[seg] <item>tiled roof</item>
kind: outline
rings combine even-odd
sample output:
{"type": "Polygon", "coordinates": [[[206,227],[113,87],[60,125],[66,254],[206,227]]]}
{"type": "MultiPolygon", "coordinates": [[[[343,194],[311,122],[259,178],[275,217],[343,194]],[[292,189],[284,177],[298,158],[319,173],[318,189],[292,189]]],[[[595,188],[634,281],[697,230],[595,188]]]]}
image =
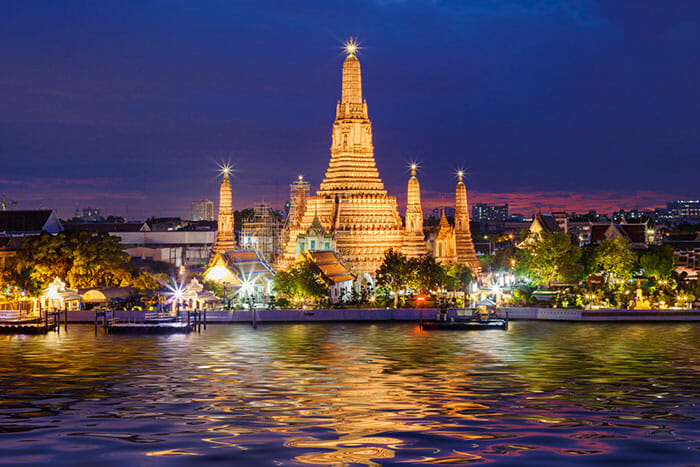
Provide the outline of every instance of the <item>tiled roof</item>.
{"type": "Polygon", "coordinates": [[[41,232],[52,214],[53,210],[11,210],[7,211],[0,211],[0,232],[41,232]]]}
{"type": "Polygon", "coordinates": [[[562,229],[556,221],[554,217],[550,215],[544,215],[539,212],[536,216],[536,218],[539,223],[544,230],[554,233],[563,231],[562,229]]]}
{"type": "Polygon", "coordinates": [[[70,232],[82,231],[89,232],[140,232],[144,224],[142,223],[66,223],[64,226],[64,230],[70,232]]]}
{"type": "Polygon", "coordinates": [[[317,266],[325,277],[332,282],[337,283],[356,279],[357,277],[343,260],[337,252],[330,250],[325,250],[323,251],[309,251],[307,253],[310,258],[317,266]]]}

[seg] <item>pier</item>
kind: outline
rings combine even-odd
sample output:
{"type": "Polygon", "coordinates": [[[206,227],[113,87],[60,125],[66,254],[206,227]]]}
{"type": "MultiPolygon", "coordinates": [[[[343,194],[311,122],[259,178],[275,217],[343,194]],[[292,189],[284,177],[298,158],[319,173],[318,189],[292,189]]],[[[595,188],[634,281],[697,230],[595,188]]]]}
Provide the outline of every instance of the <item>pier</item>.
{"type": "Polygon", "coordinates": [[[59,332],[63,314],[63,324],[67,324],[67,311],[50,311],[46,310],[38,313],[31,313],[21,310],[0,310],[0,334],[45,334],[51,331],[59,332]]]}

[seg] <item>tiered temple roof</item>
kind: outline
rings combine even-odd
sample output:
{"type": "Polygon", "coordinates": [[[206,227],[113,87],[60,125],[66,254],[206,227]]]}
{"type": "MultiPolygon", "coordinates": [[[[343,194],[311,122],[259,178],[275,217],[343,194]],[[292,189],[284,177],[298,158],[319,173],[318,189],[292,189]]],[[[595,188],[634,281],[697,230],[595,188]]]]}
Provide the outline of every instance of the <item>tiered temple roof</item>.
{"type": "Polygon", "coordinates": [[[288,268],[295,259],[296,237],[310,226],[316,215],[325,229],[334,235],[337,249],[356,272],[374,274],[387,250],[401,247],[404,235],[402,222],[397,210],[396,199],[387,195],[376,167],[373,152],[371,124],[368,115],[366,102],[362,98],[360,62],[353,53],[349,53],[343,65],[342,96],[337,105],[337,114],[333,127],[330,164],[316,197],[307,198],[301,222],[290,224],[286,237],[287,241],[284,253],[277,266],[281,268],[288,268]]]}

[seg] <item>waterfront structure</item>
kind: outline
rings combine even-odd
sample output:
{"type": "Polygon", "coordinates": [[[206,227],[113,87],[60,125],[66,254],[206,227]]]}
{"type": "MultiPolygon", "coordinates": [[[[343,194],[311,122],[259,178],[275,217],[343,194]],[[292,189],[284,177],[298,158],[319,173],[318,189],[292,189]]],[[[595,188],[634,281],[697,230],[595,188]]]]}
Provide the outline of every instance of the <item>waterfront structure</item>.
{"type": "Polygon", "coordinates": [[[80,305],[83,298],[76,289],[69,289],[66,285],[60,278],[56,277],[41,293],[39,299],[39,310],[76,310],[80,309],[80,305]]]}
{"type": "Polygon", "coordinates": [[[455,220],[455,224],[454,228],[455,234],[455,241],[456,259],[457,263],[467,265],[472,271],[477,272],[480,270],[480,263],[476,256],[476,254],[471,236],[469,215],[466,188],[463,182],[463,172],[459,170],[458,175],[459,180],[456,189],[455,220]]]}
{"type": "Polygon", "coordinates": [[[204,279],[232,285],[232,289],[240,298],[249,298],[260,299],[271,293],[274,271],[257,249],[238,249],[214,254],[209,266],[203,275],[204,279]]]}
{"type": "Polygon", "coordinates": [[[296,213],[299,217],[288,223],[284,236],[286,243],[277,264],[280,269],[288,269],[296,259],[297,237],[306,231],[317,216],[322,226],[334,237],[337,249],[355,271],[369,280],[381,263],[385,252],[391,248],[402,248],[404,232],[395,197],[388,196],[375,165],[371,123],[368,114],[367,103],[362,97],[360,62],[355,55],[355,46],[351,43],[347,48],[347,56],[343,65],[341,98],[336,107],[336,118],[333,126],[330,164],[316,196],[305,198],[305,206],[296,206],[296,213]]]}
{"type": "Polygon", "coordinates": [[[214,205],[213,201],[206,199],[200,199],[192,202],[191,209],[191,219],[194,221],[214,221],[214,205]]]}
{"type": "Polygon", "coordinates": [[[185,308],[195,310],[211,310],[216,309],[220,301],[214,293],[204,289],[203,285],[199,282],[197,278],[193,278],[186,286],[183,290],[181,300],[185,308]]]}
{"type": "Polygon", "coordinates": [[[420,187],[419,182],[416,176],[416,164],[411,164],[411,177],[409,180],[407,190],[407,204],[405,218],[405,230],[402,249],[402,253],[408,257],[418,257],[427,253],[426,243],[423,228],[423,217],[420,194],[420,187]]]}
{"type": "Polygon", "coordinates": [[[218,228],[216,236],[216,242],[214,246],[212,259],[216,254],[223,253],[229,250],[235,249],[236,246],[234,234],[234,217],[232,203],[231,185],[228,177],[230,169],[227,165],[222,169],[223,179],[220,188],[218,220],[218,228]]]}

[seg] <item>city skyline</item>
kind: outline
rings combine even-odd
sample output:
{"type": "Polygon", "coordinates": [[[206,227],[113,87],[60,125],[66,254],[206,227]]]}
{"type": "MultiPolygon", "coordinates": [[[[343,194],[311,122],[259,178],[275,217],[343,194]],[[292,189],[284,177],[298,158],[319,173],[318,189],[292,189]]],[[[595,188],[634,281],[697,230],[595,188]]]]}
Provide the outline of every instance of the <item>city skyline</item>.
{"type": "Polygon", "coordinates": [[[375,156],[390,195],[396,196],[403,215],[409,161],[418,160],[424,211],[453,202],[454,169],[466,168],[470,203],[509,203],[512,212],[528,214],[539,209],[611,212],[620,208],[654,208],[672,199],[699,198],[692,175],[699,170],[697,63],[688,57],[698,56],[697,5],[634,8],[614,4],[573,6],[556,2],[547,7],[505,3],[466,7],[448,3],[363,2],[352,7],[339,5],[290,11],[264,3],[244,7],[208,4],[164,7],[156,3],[81,6],[73,4],[8,3],[0,8],[0,36],[7,66],[0,94],[8,109],[0,118],[1,193],[19,201],[18,209],[53,208],[67,218],[77,205],[99,206],[105,214],[144,217],[148,215],[186,215],[192,199],[216,199],[217,162],[234,161],[238,172],[232,177],[233,205],[239,209],[263,200],[280,206],[287,200],[289,184],[302,172],[315,192],[324,174],[342,62],[342,40],[358,36],[366,76],[363,84],[376,134],[375,156]]]}

